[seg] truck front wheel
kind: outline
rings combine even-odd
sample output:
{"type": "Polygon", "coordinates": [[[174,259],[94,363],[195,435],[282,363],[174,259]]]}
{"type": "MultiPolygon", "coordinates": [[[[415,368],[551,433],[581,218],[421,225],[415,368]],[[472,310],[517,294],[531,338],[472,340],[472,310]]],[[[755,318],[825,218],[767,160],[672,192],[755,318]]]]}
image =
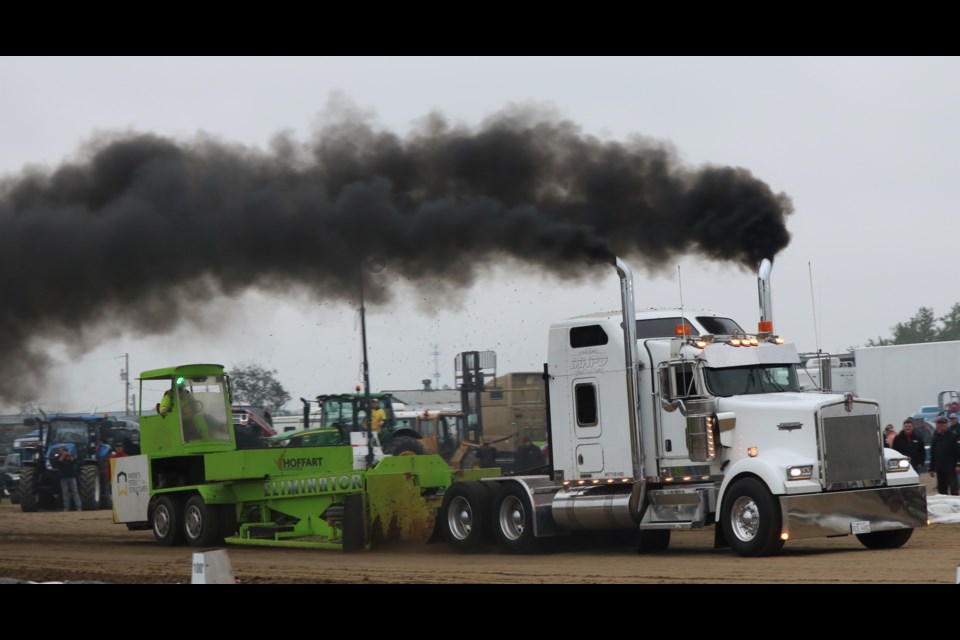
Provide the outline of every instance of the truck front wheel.
{"type": "Polygon", "coordinates": [[[780,537],[782,521],[782,516],[779,503],[762,482],[754,478],[746,478],[736,482],[728,491],[724,499],[722,526],[727,541],[734,552],[743,557],[752,557],[774,555],[780,552],[784,542],[780,537]]]}
{"type": "Polygon", "coordinates": [[[194,495],[188,500],[184,509],[184,533],[187,543],[191,546],[210,546],[223,544],[223,538],[220,521],[220,513],[216,506],[207,505],[202,497],[198,495],[194,495]]]}
{"type": "Polygon", "coordinates": [[[183,544],[184,540],[183,511],[181,503],[176,497],[169,495],[163,495],[158,498],[153,508],[152,521],[155,539],[162,546],[178,546],[183,544]]]}
{"type": "Polygon", "coordinates": [[[914,529],[898,529],[893,530],[874,532],[863,534],[855,534],[859,541],[866,547],[870,549],[892,549],[902,547],[911,537],[914,529]]]}

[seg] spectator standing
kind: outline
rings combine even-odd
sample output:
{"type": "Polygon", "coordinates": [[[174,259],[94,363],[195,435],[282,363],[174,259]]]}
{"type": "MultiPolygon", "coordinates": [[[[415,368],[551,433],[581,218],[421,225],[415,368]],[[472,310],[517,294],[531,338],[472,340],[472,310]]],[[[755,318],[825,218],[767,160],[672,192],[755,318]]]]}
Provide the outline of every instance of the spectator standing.
{"type": "Polygon", "coordinates": [[[74,511],[82,509],[77,485],[77,460],[67,447],[61,447],[56,460],[56,466],[59,472],[63,507],[63,511],[74,511]],[[72,495],[74,507],[70,508],[71,497],[72,495]]]}
{"type": "Polygon", "coordinates": [[[114,446],[114,452],[111,456],[111,458],[127,457],[128,455],[125,450],[125,446],[123,442],[117,442],[114,446]]]}
{"type": "Polygon", "coordinates": [[[539,447],[533,444],[530,436],[525,436],[522,441],[522,445],[516,450],[515,454],[514,471],[525,471],[539,467],[544,464],[543,457],[539,447]]]}
{"type": "Polygon", "coordinates": [[[893,448],[893,441],[897,434],[892,424],[888,424],[885,428],[884,433],[884,446],[888,448],[893,448]]]}
{"type": "Polygon", "coordinates": [[[936,419],[936,429],[931,446],[931,461],[930,468],[931,476],[936,476],[938,493],[942,495],[960,495],[958,488],[957,474],[960,469],[960,444],[954,434],[948,431],[948,418],[941,416],[936,419]]]}
{"type": "Polygon", "coordinates": [[[910,458],[911,464],[918,473],[925,462],[926,451],[923,442],[913,432],[913,422],[909,418],[904,420],[901,431],[893,439],[891,448],[910,458]]]}
{"type": "Polygon", "coordinates": [[[958,423],[958,417],[956,413],[950,413],[949,416],[948,431],[954,434],[954,436],[960,439],[960,423],[958,423]]]}
{"type": "Polygon", "coordinates": [[[484,438],[483,445],[477,450],[477,460],[481,468],[493,468],[497,467],[496,461],[497,453],[496,448],[492,447],[491,440],[490,438],[484,438]]]}
{"type": "Polygon", "coordinates": [[[918,436],[925,446],[930,446],[935,430],[931,424],[925,420],[921,419],[915,419],[917,420],[910,419],[914,424],[914,434],[918,436]]]}

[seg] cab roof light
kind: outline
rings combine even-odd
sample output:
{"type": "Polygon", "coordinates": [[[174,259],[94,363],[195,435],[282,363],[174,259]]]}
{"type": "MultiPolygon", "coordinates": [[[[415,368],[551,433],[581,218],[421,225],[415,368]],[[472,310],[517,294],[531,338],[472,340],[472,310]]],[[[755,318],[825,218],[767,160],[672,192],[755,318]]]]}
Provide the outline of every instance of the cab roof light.
{"type": "Polygon", "coordinates": [[[675,325],[675,334],[678,336],[690,336],[692,331],[691,325],[687,323],[683,323],[675,325]]]}

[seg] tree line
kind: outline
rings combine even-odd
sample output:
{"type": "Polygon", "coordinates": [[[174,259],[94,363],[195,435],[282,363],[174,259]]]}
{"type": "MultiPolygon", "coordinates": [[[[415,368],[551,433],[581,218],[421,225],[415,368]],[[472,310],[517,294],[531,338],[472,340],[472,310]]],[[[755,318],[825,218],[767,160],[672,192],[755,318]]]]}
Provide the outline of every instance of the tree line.
{"type": "MultiPolygon", "coordinates": [[[[880,337],[868,340],[865,346],[870,347],[921,343],[960,340],[960,303],[955,303],[945,315],[939,317],[935,316],[932,307],[921,307],[909,321],[898,323],[891,328],[893,336],[888,338],[880,337]]],[[[855,347],[851,347],[848,351],[853,351],[855,347]]]]}

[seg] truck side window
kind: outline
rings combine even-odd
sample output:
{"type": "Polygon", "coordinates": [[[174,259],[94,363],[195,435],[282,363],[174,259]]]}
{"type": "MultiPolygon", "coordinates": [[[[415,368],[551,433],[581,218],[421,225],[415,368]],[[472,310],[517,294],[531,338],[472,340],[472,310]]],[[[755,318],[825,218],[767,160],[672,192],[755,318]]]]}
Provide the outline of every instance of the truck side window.
{"type": "Polygon", "coordinates": [[[660,369],[660,376],[661,394],[671,399],[702,395],[697,390],[694,365],[689,362],[675,362],[665,367],[660,369]]]}
{"type": "Polygon", "coordinates": [[[683,362],[675,365],[672,368],[674,374],[675,388],[675,397],[685,397],[697,395],[693,365],[692,363],[683,362]]]}
{"type": "Polygon", "coordinates": [[[597,426],[598,420],[596,388],[593,384],[577,384],[575,387],[575,408],[578,427],[597,426]]]}
{"type": "Polygon", "coordinates": [[[608,337],[603,328],[599,325],[586,325],[588,326],[572,327],[569,334],[570,346],[573,348],[579,348],[604,345],[608,343],[608,337]]]}

